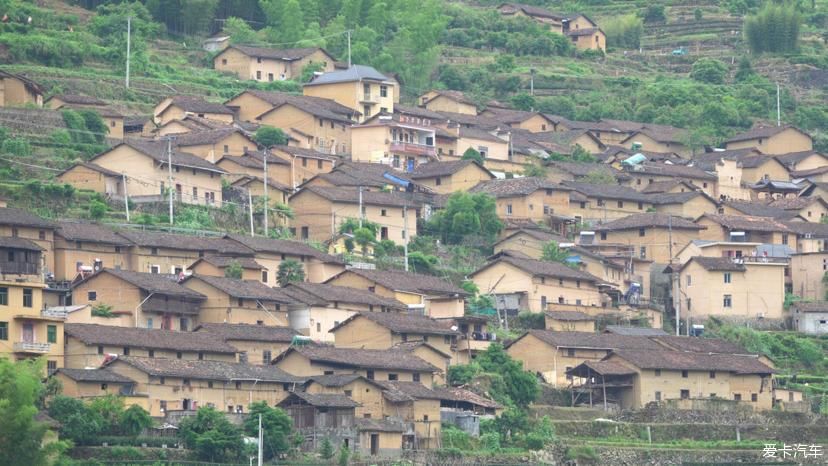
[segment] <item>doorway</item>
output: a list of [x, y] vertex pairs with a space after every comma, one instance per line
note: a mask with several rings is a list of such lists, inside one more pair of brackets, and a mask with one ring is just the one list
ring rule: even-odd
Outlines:
[[33, 325], [30, 321], [23, 324], [22, 331], [22, 341], [26, 343], [34, 343], [34, 332]]
[[379, 434], [371, 434], [370, 437], [370, 452], [371, 456], [375, 456], [378, 455], [379, 445]]

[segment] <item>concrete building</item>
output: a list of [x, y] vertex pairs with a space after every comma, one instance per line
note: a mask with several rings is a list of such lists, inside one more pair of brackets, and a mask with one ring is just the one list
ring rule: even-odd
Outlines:
[[230, 45], [213, 58], [214, 69], [235, 74], [242, 80], [254, 80], [262, 82], [267, 82], [287, 80], [299, 80], [306, 67], [310, 65], [318, 66], [322, 72], [329, 72], [334, 70], [335, 58], [322, 48], [306, 48], [278, 49], [237, 45]]
[[803, 333], [815, 335], [820, 335], [828, 333], [828, 303], [823, 300], [815, 302], [798, 302], [793, 304], [790, 310], [793, 329]]
[[298, 332], [289, 327], [262, 325], [217, 323], [204, 323], [195, 328], [194, 332], [210, 338], [214, 337], [238, 350], [238, 358], [239, 362], [256, 365], [268, 365], [276, 355], [286, 350], [293, 342]]
[[608, 222], [599, 224], [593, 227], [597, 237], [597, 243], [621, 244], [632, 247], [635, 254], [641, 259], [646, 259], [662, 264], [670, 263], [676, 253], [698, 236], [699, 232], [705, 228], [691, 221], [669, 215], [653, 213], [641, 213], [632, 215]]
[[21, 107], [30, 104], [39, 107], [43, 106], [43, 100], [44, 90], [39, 84], [23, 76], [4, 71], [0, 71], [0, 107]]
[[362, 65], [353, 65], [349, 68], [344, 70], [337, 70], [317, 75], [308, 83], [304, 84], [303, 89], [304, 95], [330, 99], [338, 103], [361, 113], [359, 122], [364, 122], [379, 113], [393, 113], [395, 102], [399, 102], [399, 88], [397, 82], [379, 72], [370, 66]]
[[813, 142], [811, 136], [790, 124], [782, 126], [760, 126], [735, 136], [725, 141], [725, 146], [727, 150], [747, 148], [755, 148], [765, 154], [775, 155], [803, 151], [809, 151], [813, 149]]

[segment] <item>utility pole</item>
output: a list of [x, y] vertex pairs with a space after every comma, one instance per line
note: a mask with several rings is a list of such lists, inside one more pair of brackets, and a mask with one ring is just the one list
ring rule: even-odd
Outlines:
[[129, 80], [130, 74], [130, 63], [131, 29], [131, 18], [132, 17], [128, 16], [127, 21], [127, 39], [126, 60], [126, 64], [125, 87], [128, 89], [130, 86]]
[[262, 416], [263, 415], [259, 414], [258, 425], [258, 466], [263, 466], [263, 441], [262, 420]]
[[359, 218], [359, 228], [363, 228], [363, 219], [364, 215], [363, 208], [363, 187], [359, 186], [358, 190]]
[[352, 64], [351, 59], [351, 30], [347, 30], [348, 54], [348, 68], [350, 68]]
[[407, 203], [405, 203], [403, 207], [404, 229], [404, 255], [405, 271], [408, 272], [409, 270], [408, 247], [409, 237], [407, 230]]
[[122, 173], [122, 179], [124, 195], [124, 201], [125, 207], [126, 219], [129, 224], [130, 219], [129, 202], [127, 188], [127, 178], [125, 173]]
[[174, 225], [174, 198], [173, 198], [175, 190], [174, 188], [172, 170], [172, 143], [173, 137], [169, 136], [167, 139], [167, 149], [168, 167], [169, 199], [169, 221], [171, 226]]
[[776, 83], [777, 99], [777, 127], [781, 126], [781, 121], [780, 92], [780, 87], [778, 82]]
[[263, 180], [264, 190], [264, 229], [265, 235], [267, 238], [269, 232], [268, 217], [268, 176], [267, 165], [268, 149], [269, 148], [265, 147], [263, 153], [263, 170], [264, 176]]
[[534, 77], [536, 69], [532, 68], [530, 70], [530, 95], [534, 96]]
[[678, 275], [673, 268], [672, 239], [672, 214], [668, 218], [668, 222], [669, 262], [671, 286], [673, 297], [673, 303], [675, 311], [676, 327], [676, 335], [680, 337], [680, 305], [679, 286]]
[[248, 205], [249, 215], [250, 231], [250, 235], [251, 237], [255, 236], [254, 229], [253, 211], [252, 200], [252, 194], [249, 188], [248, 189]]

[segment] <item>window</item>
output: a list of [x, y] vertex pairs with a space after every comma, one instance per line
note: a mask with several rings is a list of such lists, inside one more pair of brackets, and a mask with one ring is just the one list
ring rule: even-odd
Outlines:
[[351, 397], [353, 393], [352, 390], [344, 390], [344, 395], [350, 397]]
[[758, 400], [758, 394], [754, 393], [752, 393], [751, 396], [751, 401], [753, 402], [757, 402]]
[[33, 307], [33, 290], [31, 289], [24, 289], [23, 292], [23, 307], [27, 307], [29, 308]]
[[262, 360], [264, 365], [270, 364], [270, 363], [272, 359], [271, 354], [271, 350], [263, 350], [262, 355]]
[[160, 266], [156, 265], [152, 265], [150, 268], [150, 273], [157, 274], [161, 273], [160, 272]]
[[388, 87], [384, 85], [381, 85], [380, 88], [380, 96], [383, 97], [388, 97]]
[[623, 208], [624, 206], [624, 205], [623, 201], [619, 201], [621, 200], [617, 201], [617, 207], [619, 208]]
[[213, 381], [208, 381], [208, 385], [207, 383], [208, 388], [213, 388]]
[[190, 386], [191, 384], [190, 379], [186, 378], [184, 378], [182, 382], [182, 385], [186, 386]]
[[646, 248], [645, 246], [641, 246], [640, 249], [640, 258], [642, 259], [646, 259]]
[[301, 227], [301, 238], [304, 239], [308, 239], [309, 237], [309, 227], [305, 226]]
[[683, 399], [689, 399], [690, 397], [690, 391], [685, 389], [682, 389], [680, 392], [680, 398]]
[[179, 321], [179, 330], [182, 331], [188, 331], [189, 329], [189, 323], [188, 318], [180, 318]]
[[580, 280], [576, 280], [576, 287], [579, 288], [581, 287], [581, 282]]
[[654, 372], [656, 377], [660, 377], [661, 375], [661, 369], [655, 369], [655, 371]]
[[[256, 78], [257, 80], [261, 80], [262, 78], [262, 72], [259, 70], [257, 70], [256, 73]], [[259, 59], [259, 62], [261, 62], [261, 59]]]
[[50, 343], [57, 343], [57, 326], [55, 325], [47, 325], [47, 342]]
[[198, 352], [198, 360], [204, 360], [204, 353], [202, 352]]
[[734, 401], [741, 401], [742, 399], [741, 394], [734, 394]]
[[0, 287], [0, 305], [7, 306], [8, 304], [8, 288], [6, 287]]
[[158, 255], [158, 248], [156, 247], [152, 247], [151, 250], [151, 255]]
[[732, 306], [732, 296], [728, 294], [727, 294], [723, 296], [723, 306], [726, 308], [731, 308]]
[[57, 371], [57, 361], [47, 361], [47, 373], [50, 375]]
[[122, 352], [122, 354], [126, 356], [130, 355], [130, 348], [128, 347], [123, 347]]
[[732, 279], [731, 272], [724, 272], [723, 276], [724, 282], [724, 283], [728, 284], [731, 283]]
[[600, 239], [603, 240], [607, 240], [607, 233], [602, 231], [600, 234]]
[[238, 391], [239, 390], [242, 388], [242, 382], [240, 381], [236, 381], [235, 383], [235, 387]]
[[784, 245], [788, 245], [788, 234], [783, 234], [782, 237], [782, 244]]
[[688, 378], [689, 374], [690, 373], [686, 370], [682, 370], [682, 378]]
[[580, 202], [580, 209], [585, 209], [586, 207], [586, 202]]
[[440, 186], [442, 181], [440, 177], [436, 177], [435, 182], [436, 185], [439, 186]]
[[571, 371], [573, 367], [571, 366], [566, 366], [565, 368], [566, 380], [570, 380], [569, 381], [573, 380], [573, 377], [571, 373], [569, 373], [570, 369]]
[[98, 346], [97, 349], [97, 354], [99, 355], [103, 355], [104, 353], [104, 347], [102, 346]]
[[[323, 167], [323, 161], [320, 159], [318, 159], [317, 162], [317, 167], [318, 169], [322, 169]], [[333, 128], [333, 123], [331, 123], [332, 125]]]
[[715, 379], [716, 377], [716, 372], [714, 371], [710, 371], [709, 374], [709, 378], [711, 379]]
[[639, 237], [644, 237], [646, 235], [646, 231], [645, 228], [640, 228], [639, 231]]
[[2, 340], [7, 341], [9, 337], [8, 334], [8, 322], [0, 322], [0, 340]]
[[182, 359], [183, 355], [180, 351], [176, 353], [176, 358], [178, 359]]
[[366, 378], [370, 380], [374, 380], [374, 371], [372, 370], [368, 370], [366, 373]]
[[39, 230], [38, 235], [39, 240], [46, 240], [46, 234], [45, 230]]
[[571, 348], [568, 348], [567, 351], [567, 356], [570, 357], [575, 357], [575, 349]]
[[383, 217], [387, 216], [387, 210], [385, 209], [381, 209], [381, 216], [383, 216]]
[[512, 215], [512, 204], [507, 204], [506, 209], [506, 214], [508, 215]]
[[643, 210], [643, 203], [641, 202], [639, 202], [637, 207], [639, 211], [640, 210]]
[[154, 358], [155, 355], [154, 350], [150, 349], [148, 352], [148, 357], [153, 358]]
[[424, 414], [423, 417], [423, 421], [428, 421], [429, 419], [428, 415]]
[[547, 305], [547, 297], [545, 296], [541, 296], [541, 307], [542, 309], [546, 309]]

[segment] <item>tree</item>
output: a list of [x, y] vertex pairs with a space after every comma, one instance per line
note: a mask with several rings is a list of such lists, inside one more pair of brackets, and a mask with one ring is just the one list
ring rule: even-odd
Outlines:
[[734, 77], [735, 81], [739, 82], [743, 82], [756, 75], [752, 67], [750, 59], [744, 54], [739, 60], [738, 64], [738, 68], [736, 73]]
[[118, 432], [120, 428], [120, 422], [122, 414], [124, 410], [124, 399], [118, 396], [109, 394], [101, 397], [96, 397], [89, 403], [88, 408], [93, 414], [101, 420], [101, 432]]
[[438, 259], [436, 256], [422, 253], [423, 252], [415, 251], [409, 253], [408, 260], [411, 271], [417, 273], [430, 274], [434, 274], [436, 268], [438, 263]]
[[482, 165], [484, 164], [484, 159], [482, 154], [470, 146], [463, 154], [460, 160], [472, 160], [477, 162]]
[[95, 220], [99, 220], [103, 218], [106, 214], [108, 210], [107, 204], [98, 200], [92, 200], [89, 204], [88, 209], [89, 217]]
[[290, 438], [292, 431], [292, 419], [281, 409], [267, 406], [266, 401], [260, 401], [249, 404], [249, 414], [244, 423], [244, 430], [250, 436], [258, 435], [258, 423], [259, 415], [262, 415], [263, 447], [263, 451], [267, 459], [276, 457], [280, 454], [288, 451], [291, 445]]
[[694, 63], [690, 74], [690, 78], [697, 81], [709, 84], [724, 84], [724, 81], [727, 74], [727, 66], [722, 62], [718, 60], [710, 58], [701, 58]]
[[487, 244], [491, 244], [501, 229], [502, 223], [497, 216], [495, 201], [493, 197], [484, 193], [478, 193], [472, 194], [464, 192], [456, 192], [451, 195], [446, 204], [446, 208], [432, 216], [427, 228], [438, 234], [445, 244], [459, 244], [469, 238], [477, 237]]
[[241, 455], [243, 448], [242, 432], [227, 419], [224, 414], [210, 407], [201, 407], [194, 416], [185, 417], [180, 423], [178, 435], [189, 449], [194, 450], [198, 459], [213, 462], [235, 462]]
[[523, 174], [526, 177], [538, 177], [542, 178], [546, 177], [546, 168], [540, 163], [529, 163], [524, 165]]
[[254, 138], [257, 143], [263, 146], [268, 147], [279, 145], [287, 145], [287, 136], [281, 129], [269, 126], [262, 126], [256, 131]]
[[300, 4], [298, 0], [286, 0], [284, 3], [284, 10], [282, 13], [282, 19], [280, 41], [287, 43], [290, 42], [296, 42], [303, 38], [304, 26], [303, 13]]
[[548, 243], [544, 244], [542, 253], [541, 260], [549, 262], [556, 262], [566, 264], [566, 261], [569, 256], [568, 251], [560, 248], [558, 243], [554, 241], [549, 241]]
[[523, 370], [522, 363], [513, 359], [499, 343], [493, 343], [469, 365], [455, 365], [450, 368], [449, 377], [450, 383], [467, 383], [475, 376], [480, 373], [488, 374], [492, 380], [492, 384], [489, 390], [490, 395], [498, 402], [523, 410], [536, 398], [540, 390], [538, 381], [534, 374]]
[[138, 405], [131, 405], [122, 412], [120, 416], [119, 423], [121, 433], [125, 435], [134, 437], [139, 435], [146, 429], [152, 426], [153, 422], [151, 417], [148, 412]]
[[368, 246], [374, 243], [376, 239], [376, 233], [370, 229], [364, 226], [353, 231], [354, 241], [359, 245], [364, 256], [367, 252]]
[[666, 20], [665, 8], [664, 5], [654, 4], [650, 4], [647, 8], [643, 13], [644, 22], [649, 23], [665, 22]]
[[235, 17], [228, 17], [224, 23], [223, 31], [229, 35], [231, 44], [240, 44], [255, 45], [258, 41], [256, 31], [251, 28], [247, 22], [243, 19]]
[[224, 274], [225, 278], [242, 279], [243, 273], [243, 269], [240, 263], [234, 260], [225, 268]]
[[324, 438], [320, 447], [320, 451], [319, 452], [321, 457], [326, 460], [329, 460], [334, 457], [335, 451], [332, 444], [328, 437]]
[[513, 106], [518, 109], [527, 111], [531, 111], [535, 107], [536, 103], [535, 98], [526, 92], [522, 92], [512, 97], [511, 101]]
[[48, 412], [51, 417], [60, 423], [60, 433], [61, 437], [71, 440], [77, 444], [83, 445], [91, 443], [93, 439], [103, 431], [105, 421], [101, 415], [91, 409], [80, 400], [60, 395], [53, 398], [49, 405]]
[[0, 451], [2, 451], [2, 462], [11, 466], [48, 465], [48, 450], [43, 448], [42, 444], [47, 428], [45, 424], [34, 420], [37, 413], [36, 401], [44, 388], [40, 381], [43, 375], [43, 363], [27, 360], [13, 362], [5, 358], [0, 358], [0, 430]]
[[755, 14], [747, 16], [744, 21], [744, 34], [752, 53], [759, 54], [768, 52], [773, 53], [788, 53], [795, 52], [798, 47], [802, 17], [796, 8], [796, 2], [765, 2], [764, 6]]
[[305, 277], [304, 269], [301, 263], [293, 259], [288, 259], [281, 262], [279, 265], [277, 273], [277, 280], [281, 287], [287, 286], [289, 283], [300, 282], [304, 281]]
[[602, 28], [607, 36], [607, 46], [630, 49], [638, 49], [640, 46], [640, 39], [643, 34], [644, 28], [642, 19], [634, 14], [630, 14], [609, 19], [602, 24]]
[[380, 226], [376, 223], [363, 219], [360, 227], [360, 220], [355, 218], [347, 218], [339, 225], [339, 233], [344, 234], [354, 234], [357, 229], [365, 228], [371, 231], [374, 238], [380, 230]]
[[349, 448], [343, 444], [339, 450], [339, 454], [337, 462], [339, 466], [347, 466], [349, 462], [350, 452]]

